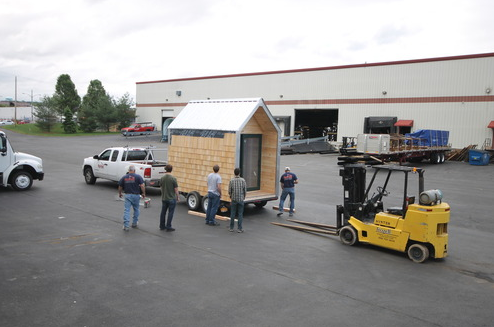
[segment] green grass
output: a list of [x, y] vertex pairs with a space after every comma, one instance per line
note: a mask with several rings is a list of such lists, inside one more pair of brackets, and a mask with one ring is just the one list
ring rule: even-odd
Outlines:
[[89, 133], [79, 132], [72, 134], [66, 134], [63, 129], [63, 125], [60, 123], [55, 124], [51, 132], [42, 131], [33, 123], [28, 124], [12, 125], [0, 125], [0, 129], [3, 129], [29, 135], [46, 136], [58, 136], [56, 137], [62, 136], [66, 137], [77, 136], [100, 135], [117, 134], [120, 132], [97, 132]]

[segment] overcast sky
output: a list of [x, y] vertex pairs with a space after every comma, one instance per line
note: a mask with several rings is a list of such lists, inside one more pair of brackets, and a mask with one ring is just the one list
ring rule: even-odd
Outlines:
[[108, 93], [117, 98], [128, 92], [135, 101], [136, 82], [217, 75], [357, 64], [494, 52], [494, 0], [221, 0], [0, 0], [0, 99], [15, 98], [15, 77], [17, 76], [17, 100], [29, 100], [32, 89], [35, 101], [39, 100], [39, 95], [53, 95], [58, 75], [69, 74], [81, 97], [85, 95], [90, 81], [96, 79], [100, 80]]

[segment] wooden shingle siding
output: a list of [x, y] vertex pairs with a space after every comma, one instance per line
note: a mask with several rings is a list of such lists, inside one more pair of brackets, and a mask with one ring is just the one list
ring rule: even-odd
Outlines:
[[170, 145], [168, 155], [168, 162], [173, 165], [173, 173], [179, 184], [179, 189], [186, 192], [197, 191], [202, 195], [207, 195], [207, 176], [213, 171], [212, 168], [217, 163], [220, 167], [220, 174], [223, 180], [222, 188], [223, 194], [222, 200], [228, 201], [227, 195], [228, 181], [232, 177], [235, 163], [235, 139], [236, 135], [233, 133], [227, 133], [224, 138], [206, 138], [187, 136], [174, 135], [172, 145]]

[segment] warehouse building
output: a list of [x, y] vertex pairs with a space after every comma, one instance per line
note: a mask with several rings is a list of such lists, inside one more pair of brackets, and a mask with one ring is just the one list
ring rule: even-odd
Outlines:
[[494, 127], [494, 53], [401, 61], [278, 71], [198, 77], [167, 80], [136, 82], [136, 101], [138, 120], [151, 121], [160, 126], [166, 118], [176, 117], [190, 100], [249, 98], [263, 97], [284, 136], [301, 134], [305, 137], [317, 137], [327, 134], [335, 141], [341, 142], [343, 136], [355, 136], [360, 133], [405, 133], [423, 129], [450, 130], [449, 141], [454, 148], [461, 148], [472, 144], [491, 149]]

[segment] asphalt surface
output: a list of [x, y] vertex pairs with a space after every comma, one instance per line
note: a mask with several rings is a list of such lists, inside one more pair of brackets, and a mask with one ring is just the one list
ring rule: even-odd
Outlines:
[[[440, 188], [451, 207], [451, 221], [449, 225], [449, 256], [442, 260], [430, 260], [423, 264], [414, 263], [404, 254], [363, 245], [351, 247], [342, 245], [337, 237], [316, 235], [272, 225], [270, 221], [286, 222], [286, 214], [278, 219], [270, 201], [262, 210], [247, 205], [244, 221], [245, 234], [229, 233], [226, 221], [217, 227], [206, 226], [202, 218], [188, 214], [185, 200], [176, 207], [173, 233], [159, 231], [160, 195], [158, 190], [148, 189], [151, 207], [142, 208], [139, 229], [122, 232], [123, 201], [116, 200], [117, 186], [113, 182], [98, 180], [94, 186], [85, 184], [81, 167], [83, 158], [97, 154], [106, 147], [130, 144], [167, 146], [159, 142], [159, 136], [125, 138], [119, 135], [86, 137], [37, 137], [6, 132], [16, 150], [40, 156], [44, 161], [45, 181], [36, 181], [28, 192], [16, 192], [9, 188], [0, 188], [0, 326], [367, 326], [492, 326], [494, 295], [494, 166], [474, 166], [460, 162], [447, 162], [441, 165], [419, 164], [426, 169], [426, 189]], [[282, 155], [281, 166], [289, 165], [301, 180], [296, 189], [296, 219], [334, 224], [336, 205], [342, 202], [343, 193], [336, 154]], [[392, 192], [388, 199], [391, 206], [399, 205]], [[393, 182], [401, 189], [402, 179]]]

